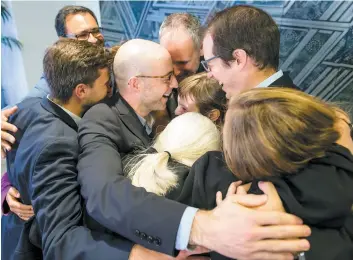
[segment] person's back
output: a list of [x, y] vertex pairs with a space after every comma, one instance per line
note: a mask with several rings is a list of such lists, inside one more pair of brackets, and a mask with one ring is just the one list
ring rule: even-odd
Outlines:
[[[22, 203], [27, 204], [35, 204], [35, 199], [39, 187], [44, 187], [44, 185], [31, 187], [32, 179], [37, 177], [34, 171], [37, 159], [41, 157], [42, 153], [47, 149], [67, 149], [72, 156], [72, 158], [77, 160], [78, 149], [77, 136], [77, 126], [73, 120], [67, 115], [64, 122], [54, 111], [59, 111], [58, 107], [47, 98], [30, 98], [20, 103], [18, 112], [10, 119], [10, 122], [16, 124], [18, 128], [16, 135], [16, 143], [11, 151], [7, 154], [7, 163], [9, 178], [12, 184], [21, 194]], [[14, 254], [13, 256], [16, 260], [16, 254], [37, 254], [41, 255], [41, 241], [38, 233], [28, 233], [26, 228], [22, 231], [23, 224], [32, 230], [36, 230], [36, 223], [32, 218], [29, 222], [25, 223], [14, 214], [10, 214], [3, 217], [8, 218], [7, 223], [4, 227], [4, 235], [2, 244], [3, 248], [9, 248], [18, 243], [18, 239], [15, 234], [20, 235], [16, 232], [25, 232], [24, 234], [31, 237], [33, 245], [29, 243], [28, 252], [10, 252], [10, 250], [2, 250], [4, 259], [10, 259], [9, 254]], [[68, 205], [73, 202], [67, 197]], [[60, 157], [56, 159], [60, 162]], [[42, 182], [47, 181], [43, 178]], [[46, 158], [49, 160], [54, 158]]]
[[[250, 184], [246, 185], [249, 193], [262, 194], [259, 181], [271, 181], [275, 186], [283, 203], [284, 209], [288, 212], [300, 216], [306, 224], [312, 228], [312, 233], [309, 239], [312, 248], [305, 254], [307, 259], [323, 259], [328, 260], [351, 259], [353, 255], [353, 242], [349, 235], [353, 230], [348, 224], [352, 216], [351, 208], [353, 203], [353, 196], [351, 191], [353, 186], [353, 156], [350, 150], [353, 144], [348, 125], [345, 121], [349, 119], [339, 110], [301, 92], [283, 88], [271, 89], [254, 89], [241, 94], [230, 101], [223, 131], [224, 159], [222, 153], [210, 152], [195, 163], [190, 173], [195, 175], [196, 188], [192, 192], [194, 206], [209, 208], [216, 206], [215, 202], [209, 199], [219, 190], [225, 194], [230, 183], [239, 180]], [[224, 171], [216, 171], [223, 167]]]

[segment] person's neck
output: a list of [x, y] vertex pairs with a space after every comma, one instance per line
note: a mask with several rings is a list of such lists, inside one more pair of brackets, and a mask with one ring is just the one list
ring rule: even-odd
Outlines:
[[120, 94], [128, 104], [132, 107], [135, 112], [135, 113], [144, 118], [145, 118], [149, 115], [151, 111], [146, 111], [142, 105], [141, 107], [141, 103], [140, 105], [137, 99], [136, 101], [136, 96], [131, 95], [127, 93], [122, 92]]
[[258, 68], [253, 68], [253, 69], [249, 71], [250, 72], [245, 75], [247, 75], [244, 80], [244, 85], [246, 85], [246, 89], [250, 89], [254, 88], [271, 76], [277, 72], [274, 68], [267, 68], [260, 70], [256, 69]]
[[80, 117], [81, 117], [82, 113], [82, 107], [76, 102], [71, 99], [66, 103], [65, 104], [61, 101], [57, 99], [53, 98], [51, 98], [52, 102], [53, 102], [58, 105], [66, 109], [72, 113]]

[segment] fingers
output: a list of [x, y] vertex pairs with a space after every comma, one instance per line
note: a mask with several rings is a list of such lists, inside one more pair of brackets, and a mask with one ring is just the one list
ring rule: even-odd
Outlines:
[[5, 121], [4, 122], [4, 118], [1, 123], [1, 130], [4, 131], [9, 131], [14, 133], [18, 130], [16, 126]]
[[248, 193], [247, 192], [244, 186], [242, 185], [243, 186], [239, 186], [237, 189], [237, 190], [236, 194], [240, 195], [244, 195]]
[[21, 203], [14, 199], [10, 201], [10, 204], [8, 200], [7, 201], [9, 205], [10, 210], [15, 213], [17, 214], [32, 215], [34, 214], [33, 210], [31, 205], [26, 205]]
[[9, 188], [11, 189], [9, 189], [7, 194], [8, 194], [16, 198], [20, 198], [20, 194], [16, 188], [12, 187]]
[[267, 200], [267, 196], [265, 195], [257, 195], [249, 194], [239, 195], [237, 194], [232, 196], [232, 201], [246, 207], [258, 207], [264, 204]]
[[226, 196], [227, 198], [230, 195], [232, 195], [236, 193], [237, 187], [241, 185], [242, 181], [239, 181], [231, 183], [228, 189]]
[[216, 194], [216, 204], [218, 207], [223, 200], [222, 197], [222, 194], [219, 190]]
[[259, 182], [258, 185], [261, 190], [267, 195], [270, 196], [279, 197], [279, 196], [275, 187], [271, 182]]
[[258, 211], [251, 216], [254, 217], [255, 222], [259, 225], [300, 225], [303, 223], [301, 219], [293, 215], [287, 213], [271, 211]]
[[33, 215], [34, 213], [33, 209], [31, 205], [26, 205], [19, 202], [18, 199], [20, 196], [19, 192], [13, 187], [11, 187], [8, 192], [6, 196], [6, 200], [9, 206], [10, 210], [14, 213], [18, 215], [20, 214], [24, 216], [25, 217], [29, 217]]
[[[252, 260], [293, 260], [294, 258], [294, 256], [292, 254], [288, 253], [280, 253], [262, 252], [256, 252], [258, 253], [254, 253], [250, 258], [246, 258], [247, 260], [251, 259]], [[237, 260], [246, 260], [241, 258], [240, 258]]]
[[270, 211], [278, 211], [285, 212], [285, 210], [283, 206], [283, 204], [275, 187], [271, 182], [259, 182], [259, 187], [268, 197], [268, 202], [263, 207], [259, 208], [258, 209]]
[[25, 221], [27, 221], [35, 214], [19, 214], [21, 213], [15, 215], [19, 216], [18, 217]]
[[3, 117], [7, 117], [7, 118], [16, 112], [18, 108], [19, 107], [15, 106], [13, 107], [8, 109], [4, 109], [1, 113]]
[[[231, 183], [229, 187], [228, 188], [227, 192], [226, 197], [230, 196], [236, 193], [238, 187], [241, 185], [242, 181], [239, 181]], [[217, 206], [223, 201], [222, 194], [219, 190], [216, 194], [216, 204]]]
[[210, 260], [211, 258], [203, 256], [190, 256], [185, 259], [189, 260]]
[[1, 157], [3, 160], [6, 156], [6, 150], [5, 149], [1, 147]]
[[311, 234], [311, 230], [308, 226], [304, 225], [283, 225], [279, 226], [266, 226], [260, 227], [255, 231], [257, 232], [253, 232], [253, 236], [257, 239], [288, 239], [300, 237], [306, 237], [310, 235]]
[[257, 242], [254, 246], [254, 248], [256, 248], [258, 252], [264, 251], [277, 253], [286, 252], [293, 252], [291, 253], [307, 251], [310, 249], [310, 245], [308, 241], [305, 239], [292, 239], [290, 240], [261, 240]]

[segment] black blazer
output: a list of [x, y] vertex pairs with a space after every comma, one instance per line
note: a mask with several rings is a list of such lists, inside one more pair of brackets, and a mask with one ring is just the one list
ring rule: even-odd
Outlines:
[[[94, 106], [86, 112], [79, 126], [79, 142], [81, 151], [78, 164], [78, 179], [81, 186], [81, 193], [84, 198], [87, 212], [90, 217], [107, 228], [147, 248], [172, 255], [176, 253], [175, 246], [176, 236], [182, 215], [186, 209], [185, 205], [148, 193], [142, 188], [134, 187], [129, 179], [124, 177], [122, 167], [122, 157], [140, 147], [147, 148], [150, 144], [150, 139], [134, 111], [120, 95], [117, 94], [110, 99]], [[95, 230], [96, 226], [90, 221], [89, 226]]]
[[[303, 219], [304, 223], [311, 227], [312, 233], [308, 239], [311, 245], [311, 250], [305, 253], [307, 260], [346, 260], [353, 259], [353, 217], [351, 209], [353, 204], [353, 156], [345, 147], [335, 145], [328, 150], [325, 157], [313, 160], [300, 172], [280, 178], [278, 177], [265, 178], [262, 180], [273, 182], [279, 194], [287, 212], [291, 213]], [[216, 206], [215, 198], [217, 191], [221, 191], [224, 197], [230, 184], [238, 179], [228, 170], [221, 152], [208, 152], [193, 165], [184, 183], [184, 187], [178, 200], [189, 205], [210, 210]], [[249, 192], [257, 193], [257, 186], [253, 184]], [[219, 255], [213, 255], [212, 259], [229, 259]]]
[[76, 167], [79, 149], [77, 138], [77, 126], [73, 119], [59, 107], [46, 98], [30, 98], [20, 103], [18, 112], [10, 118], [10, 122], [18, 127], [18, 131], [15, 136], [17, 141], [7, 156], [8, 173], [11, 184], [20, 191], [22, 203], [33, 205], [35, 216], [26, 222], [20, 219], [14, 213], [2, 217], [3, 228], [2, 233], [2, 259], [21, 259], [25, 260], [38, 259], [89, 259], [96, 260], [104, 256], [104, 259], [127, 259], [133, 244], [129, 241], [103, 233], [92, 232], [82, 225], [82, 213], [83, 209], [77, 177]]

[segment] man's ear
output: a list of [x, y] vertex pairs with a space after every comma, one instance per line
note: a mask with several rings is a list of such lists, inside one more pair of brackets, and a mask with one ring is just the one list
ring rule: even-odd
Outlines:
[[83, 99], [88, 95], [88, 93], [90, 86], [89, 86], [86, 84], [81, 83], [77, 85], [74, 90], [74, 93], [78, 99], [82, 100]]
[[128, 81], [128, 86], [130, 89], [131, 90], [134, 92], [138, 92], [140, 89], [140, 82], [138, 78], [136, 77], [131, 77]]
[[208, 114], [207, 116], [211, 121], [215, 122], [219, 119], [220, 115], [221, 115], [220, 110], [216, 109], [212, 109]]
[[239, 66], [241, 70], [241, 68], [245, 67], [247, 60], [248, 56], [246, 52], [242, 49], [237, 49], [233, 51], [232, 55], [236, 64], [236, 66]]

